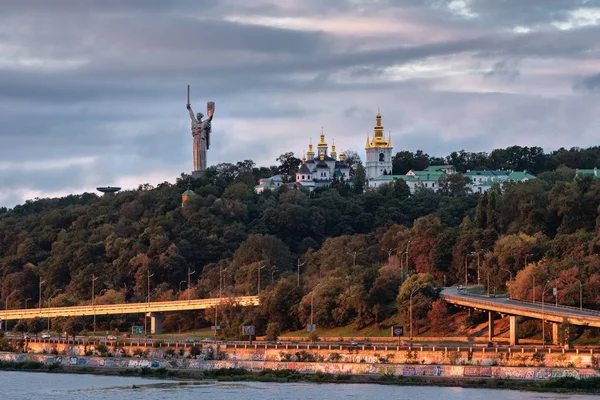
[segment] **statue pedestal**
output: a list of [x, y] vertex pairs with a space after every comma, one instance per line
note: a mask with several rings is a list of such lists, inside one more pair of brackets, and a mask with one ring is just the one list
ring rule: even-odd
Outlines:
[[203, 171], [192, 171], [192, 178], [197, 179], [202, 177], [203, 173]]

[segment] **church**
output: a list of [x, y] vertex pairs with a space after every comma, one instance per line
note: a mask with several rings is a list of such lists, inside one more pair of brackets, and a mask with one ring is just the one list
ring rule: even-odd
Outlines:
[[[305, 187], [311, 192], [314, 188], [329, 186], [334, 180], [343, 181], [350, 181], [350, 167], [345, 161], [344, 152], [337, 154], [335, 143], [331, 144], [331, 152], [325, 138], [325, 134], [321, 130], [320, 139], [316, 146], [317, 150], [315, 154], [312, 142], [308, 145], [308, 150], [303, 157], [301, 166], [296, 174], [294, 182], [284, 183], [283, 177], [278, 175], [261, 179], [255, 189], [256, 193], [261, 193], [265, 190], [274, 190], [283, 185], [293, 188]], [[365, 149], [366, 153], [365, 171], [367, 180], [369, 181], [392, 173], [392, 141], [390, 136], [384, 138], [384, 128], [382, 124], [382, 116], [378, 113], [376, 117], [376, 122], [372, 138], [368, 136]]]
[[317, 153], [315, 154], [312, 143], [309, 144], [308, 152], [303, 156], [301, 165], [296, 175], [296, 185], [311, 190], [317, 187], [329, 186], [335, 178], [340, 181], [348, 181], [350, 177], [350, 168], [344, 161], [344, 152], [339, 153], [339, 161], [334, 142], [331, 147], [331, 152], [328, 152], [328, 145], [323, 130], [320, 135], [320, 140], [317, 145]]

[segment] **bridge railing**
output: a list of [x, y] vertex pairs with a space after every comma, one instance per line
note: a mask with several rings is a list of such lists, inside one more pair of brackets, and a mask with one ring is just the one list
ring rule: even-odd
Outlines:
[[[600, 316], [600, 310], [585, 308], [573, 307], [575, 306], [561, 305], [562, 304], [557, 305], [550, 302], [544, 302], [544, 305], [548, 307], [561, 308], [578, 311], [592, 313]], [[525, 300], [510, 298], [508, 299], [511, 301], [526, 304], [533, 304], [542, 306], [542, 302], [536, 302]], [[487, 296], [476, 294], [469, 294], [470, 297], [475, 297], [479, 299], [487, 298]], [[462, 297], [454, 295], [441, 293], [444, 296], [453, 296], [457, 298]], [[485, 300], [477, 300], [480, 301], [487, 301]]]
[[[498, 307], [498, 306], [513, 307], [524, 309], [526, 309], [526, 305], [529, 304], [542, 305], [542, 303], [536, 303], [528, 302], [517, 300], [510, 300], [516, 303], [524, 303], [522, 304], [501, 303], [485, 300], [480, 296], [473, 296], [469, 295], [468, 297], [449, 294], [441, 293], [440, 297], [445, 298], [454, 299], [459, 301], [471, 298], [475, 301], [481, 304]], [[544, 309], [544, 313], [550, 315], [558, 315], [555, 309], [560, 308], [570, 309], [581, 312], [587, 312], [593, 314], [595, 314], [594, 317], [600, 317], [600, 311], [596, 310], [585, 309], [581, 310], [577, 307], [565, 306], [557, 306], [553, 304], [549, 303], [543, 303], [547, 307], [552, 307]], [[584, 317], [586, 315], [580, 315]]]

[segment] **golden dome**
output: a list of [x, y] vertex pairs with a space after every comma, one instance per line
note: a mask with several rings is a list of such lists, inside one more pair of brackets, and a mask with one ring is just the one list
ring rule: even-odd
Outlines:
[[340, 152], [340, 153], [339, 157], [340, 161], [344, 161], [345, 157], [345, 156], [344, 152]]
[[309, 149], [307, 153], [309, 155], [313, 155], [315, 154], [313, 150], [312, 140], [309, 145]]
[[374, 135], [372, 140], [369, 140], [369, 137], [367, 135], [367, 140], [366, 149], [371, 148], [392, 148], [391, 141], [390, 137], [387, 141], [384, 137], [384, 128], [382, 125], [382, 117], [379, 111], [376, 117], [376, 124], [374, 127]]
[[325, 135], [322, 128], [322, 131], [320, 135], [320, 140], [317, 146], [319, 148], [327, 147], [327, 144], [325, 140]]

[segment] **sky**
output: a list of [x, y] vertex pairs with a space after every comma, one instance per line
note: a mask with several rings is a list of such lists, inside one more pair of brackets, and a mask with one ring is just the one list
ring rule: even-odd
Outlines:
[[600, 106], [600, 0], [51, 0], [0, 0], [0, 206], [12, 207], [29, 199], [80, 193], [107, 185], [134, 188], [143, 183], [173, 182], [181, 173], [193, 170], [191, 125], [186, 108], [186, 85], [190, 85], [193, 112], [206, 112], [206, 101], [216, 102], [208, 165], [251, 159], [259, 165], [274, 165], [279, 154], [290, 151], [301, 157], [311, 139], [316, 144], [322, 128], [330, 145], [334, 139], [338, 151], [355, 150], [364, 158], [364, 145], [379, 108], [386, 132], [391, 132], [395, 151], [421, 149], [430, 155], [445, 156], [454, 150], [487, 151], [512, 145], [541, 146], [547, 151], [565, 147], [598, 145]]

